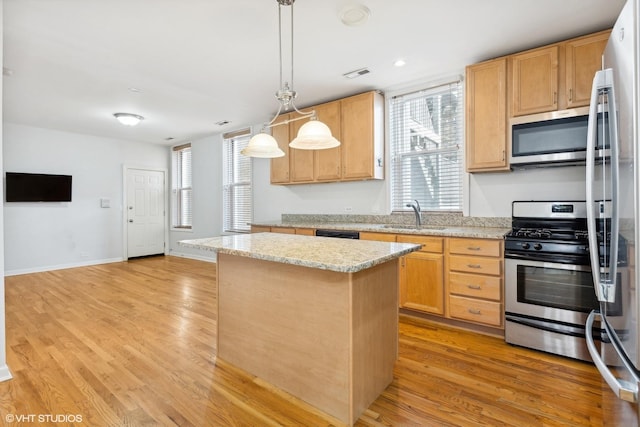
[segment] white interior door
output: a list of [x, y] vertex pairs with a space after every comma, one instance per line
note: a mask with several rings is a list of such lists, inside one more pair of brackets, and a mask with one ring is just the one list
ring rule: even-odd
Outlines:
[[165, 254], [165, 229], [166, 225], [164, 203], [165, 198], [164, 177], [164, 171], [134, 169], [127, 169], [127, 198], [126, 202], [127, 218], [127, 258], [159, 254]]

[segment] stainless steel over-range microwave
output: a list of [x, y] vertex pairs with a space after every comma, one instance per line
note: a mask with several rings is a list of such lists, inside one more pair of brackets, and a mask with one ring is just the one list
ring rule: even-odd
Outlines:
[[[535, 167], [574, 165], [584, 164], [586, 159], [587, 134], [589, 107], [579, 108], [549, 112], [511, 118], [508, 135], [511, 153], [510, 158], [510, 164], [513, 169]], [[607, 118], [605, 113], [604, 119], [599, 114], [597, 150], [608, 150], [608, 137]]]

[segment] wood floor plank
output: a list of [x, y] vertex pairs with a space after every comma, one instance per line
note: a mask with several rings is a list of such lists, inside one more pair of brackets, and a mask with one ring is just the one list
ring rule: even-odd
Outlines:
[[[152, 257], [118, 263], [14, 276], [5, 278], [7, 360], [14, 378], [0, 384], [0, 414], [81, 414], [84, 426], [332, 426], [337, 422], [295, 398], [234, 367], [216, 361], [216, 264], [175, 257]], [[505, 344], [502, 339], [472, 333], [401, 315], [399, 330], [399, 355], [392, 383], [359, 419], [356, 426], [606, 426], [603, 408], [619, 405], [593, 365]]]

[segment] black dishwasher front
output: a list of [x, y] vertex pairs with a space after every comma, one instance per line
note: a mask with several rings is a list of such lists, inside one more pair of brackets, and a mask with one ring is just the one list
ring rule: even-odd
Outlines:
[[316, 236], [323, 237], [341, 238], [350, 239], [359, 239], [359, 231], [341, 230], [337, 230], [317, 229], [315, 233]]

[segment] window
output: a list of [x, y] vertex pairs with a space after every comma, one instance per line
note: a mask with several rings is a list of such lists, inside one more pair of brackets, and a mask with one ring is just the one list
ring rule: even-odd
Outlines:
[[463, 113], [462, 84], [459, 80], [434, 87], [393, 97], [390, 102], [390, 130], [392, 162], [391, 167], [392, 182], [391, 189], [392, 211], [409, 210], [405, 205], [413, 200], [418, 200], [423, 210], [442, 211], [457, 211], [462, 210]]
[[251, 135], [249, 129], [223, 134], [223, 182], [224, 186], [223, 207], [223, 232], [249, 232], [252, 219], [252, 169], [251, 158], [240, 154], [241, 150], [247, 146]]
[[172, 156], [172, 227], [179, 229], [192, 229], [192, 160], [191, 143], [179, 146], [173, 147]]

